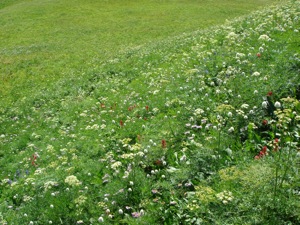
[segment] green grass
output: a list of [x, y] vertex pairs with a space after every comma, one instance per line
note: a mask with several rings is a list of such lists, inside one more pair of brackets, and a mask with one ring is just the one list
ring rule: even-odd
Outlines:
[[[88, 45], [73, 37], [83, 36], [76, 30], [69, 29], [70, 39], [56, 38], [61, 42], [42, 42], [41, 37], [47, 38], [49, 34], [40, 32], [28, 39], [22, 35], [14, 41], [25, 42], [21, 45], [4, 47], [1, 60], [6, 58], [4, 70], [12, 72], [2, 84], [0, 104], [0, 224], [111, 224], [132, 225], [139, 224], [190, 225], [233, 225], [276, 224], [293, 225], [300, 224], [300, 180], [299, 176], [300, 166], [300, 45], [300, 1], [289, 0], [279, 3], [214, 26], [184, 32], [178, 30], [170, 36], [146, 39], [146, 33], [142, 42], [117, 46], [108, 54], [101, 55]], [[21, 22], [27, 33], [25, 16], [47, 18], [46, 11], [58, 12], [63, 3], [52, 5], [53, 1], [25, 1], [3, 6], [2, 11]], [[18, 16], [7, 12], [22, 8], [24, 13]], [[28, 45], [32, 39], [41, 40], [40, 45]], [[85, 22], [80, 18], [76, 24], [69, 24], [73, 28]], [[74, 42], [74, 48], [62, 44]], [[73, 7], [68, 10], [73, 12], [81, 9]], [[204, 1], [212, 4], [216, 1]]]
[[15, 100], [28, 93], [33, 88], [39, 90], [60, 79], [75, 73], [80, 74], [92, 67], [98, 65], [104, 60], [114, 57], [127, 49], [142, 45], [147, 45], [151, 42], [155, 42], [167, 38], [205, 28], [222, 23], [227, 19], [246, 14], [253, 10], [274, 2], [273, 0], [231, 1], [188, 0], [184, 1], [98, 1], [45, 1], [30, 0], [32, 1], [2, 1], [0, 7], [1, 25], [0, 38], [0, 94], [5, 101]]

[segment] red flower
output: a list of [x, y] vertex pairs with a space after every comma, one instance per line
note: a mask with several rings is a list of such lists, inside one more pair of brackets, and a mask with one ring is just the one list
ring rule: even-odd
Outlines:
[[272, 90], [271, 92], [270, 90], [267, 94], [267, 96], [272, 96], [273, 94]]
[[120, 120], [120, 125], [121, 127], [125, 125], [124, 124], [122, 120]]
[[149, 111], [149, 106], [147, 106], [149, 105], [145, 106], [146, 111]]
[[258, 52], [257, 55], [258, 59], [259, 58], [261, 57], [261, 53]]
[[263, 120], [262, 123], [264, 126], [268, 125], [268, 120]]
[[260, 153], [253, 158], [257, 160], [259, 159], [266, 155], [267, 155], [267, 146], [264, 146], [260, 152], [258, 152]]
[[166, 140], [163, 139], [161, 142], [162, 148], [166, 148], [167, 145]]
[[33, 166], [37, 166], [38, 165], [34, 162], [37, 160], [37, 155], [35, 154], [32, 155], [31, 163]]
[[262, 151], [263, 155], [265, 155], [267, 151], [267, 147], [265, 146], [263, 147], [261, 153]]

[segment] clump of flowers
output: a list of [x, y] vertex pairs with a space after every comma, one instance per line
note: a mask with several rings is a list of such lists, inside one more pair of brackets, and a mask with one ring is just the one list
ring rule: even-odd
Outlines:
[[264, 34], [263, 35], [259, 35], [261, 36], [257, 39], [259, 40], [266, 41], [270, 41], [271, 39], [268, 35]]
[[82, 195], [80, 196], [74, 200], [75, 204], [78, 205], [82, 205], [86, 202], [87, 198], [88, 197]]
[[76, 176], [72, 175], [69, 176], [65, 178], [65, 183], [69, 184], [71, 186], [77, 186], [81, 185], [81, 183], [77, 178]]
[[54, 181], [48, 181], [44, 183], [44, 187], [45, 191], [49, 190], [50, 189], [54, 186], [58, 186], [59, 185], [58, 182]]
[[232, 192], [226, 190], [221, 192], [217, 194], [216, 195], [217, 199], [221, 201], [223, 204], [227, 204], [233, 201], [234, 198]]
[[261, 151], [260, 151], [258, 155], [255, 156], [255, 159], [259, 159], [265, 156], [266, 154], [267, 156], [267, 146], [264, 146]]
[[207, 186], [202, 186], [203, 185], [199, 186], [196, 186], [195, 189], [196, 190], [195, 195], [201, 202], [202, 203], [207, 203], [211, 202], [215, 200], [214, 193], [215, 195], [215, 191], [212, 188]]

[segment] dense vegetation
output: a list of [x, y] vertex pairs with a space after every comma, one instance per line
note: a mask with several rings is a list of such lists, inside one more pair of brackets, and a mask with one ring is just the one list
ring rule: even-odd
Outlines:
[[299, 150], [300, 90], [300, 1], [287, 1], [230, 21], [224, 24], [166, 39], [137, 48], [124, 48], [108, 60], [97, 60], [72, 74], [72, 69], [65, 77], [36, 89], [25, 88], [21, 90], [15, 89], [37, 82], [29, 77], [30, 83], [15, 77], [16, 86], [8, 79], [3, 88], [11, 91], [3, 92], [0, 111], [0, 224], [223, 224], [300, 224], [300, 154]]

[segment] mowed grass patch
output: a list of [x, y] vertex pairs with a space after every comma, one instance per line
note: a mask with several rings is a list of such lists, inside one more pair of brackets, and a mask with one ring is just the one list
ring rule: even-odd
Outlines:
[[97, 66], [104, 60], [114, 57], [121, 51], [126, 49], [178, 35], [222, 23], [227, 19], [246, 14], [253, 10], [277, 1], [272, 0], [230, 1], [189, 0], [181, 1], [177, 0], [173, 1], [145, 1], [85, 1], [81, 0], [73, 1], [7, 1], [0, 3], [0, 82], [0, 94], [5, 102], [14, 101], [23, 96], [28, 96], [32, 90], [40, 90], [61, 78], [83, 73], [93, 67]]

